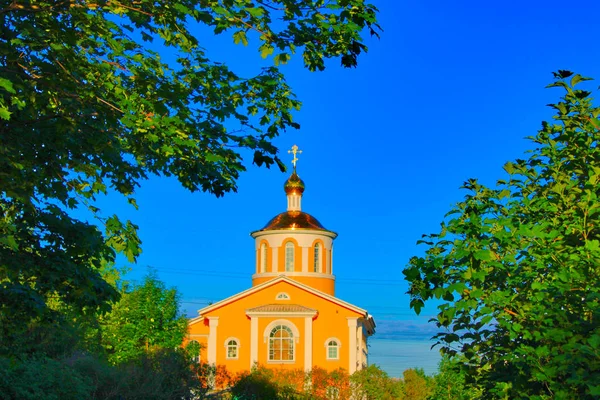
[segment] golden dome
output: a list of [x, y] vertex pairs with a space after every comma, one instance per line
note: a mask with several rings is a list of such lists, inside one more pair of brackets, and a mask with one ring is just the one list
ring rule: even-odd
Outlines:
[[297, 192], [301, 195], [304, 191], [305, 187], [304, 183], [297, 174], [295, 170], [295, 168], [292, 174], [286, 181], [284, 185], [284, 189], [287, 195], [293, 192]]
[[267, 225], [258, 231], [281, 230], [292, 230], [305, 229], [327, 231], [319, 221], [309, 214], [301, 211], [287, 211], [277, 215], [266, 224]]

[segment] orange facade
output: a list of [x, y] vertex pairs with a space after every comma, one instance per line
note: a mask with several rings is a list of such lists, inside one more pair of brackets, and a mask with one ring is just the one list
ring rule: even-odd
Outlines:
[[257, 363], [269, 367], [311, 370], [315, 366], [329, 370], [344, 368], [351, 373], [367, 365], [367, 338], [374, 333], [375, 324], [372, 317], [364, 310], [334, 297], [335, 289], [332, 254], [333, 242], [337, 234], [324, 228], [316, 219], [300, 210], [304, 184], [295, 171], [285, 185], [289, 211], [277, 215], [262, 229], [251, 234], [255, 240], [256, 257], [252, 288], [200, 310], [198, 317], [190, 320], [187, 341], [194, 340], [201, 344], [201, 361], [223, 366], [233, 373], [248, 370]]

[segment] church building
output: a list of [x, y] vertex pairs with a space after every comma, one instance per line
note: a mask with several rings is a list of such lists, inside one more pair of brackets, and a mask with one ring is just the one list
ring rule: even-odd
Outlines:
[[366, 310], [335, 297], [332, 251], [336, 233], [325, 228], [317, 219], [300, 209], [305, 186], [296, 171], [298, 147], [293, 145], [293, 172], [284, 185], [287, 201], [287, 210], [271, 219], [263, 228], [250, 233], [255, 242], [255, 265], [251, 288], [199, 310], [197, 316], [189, 321], [187, 341], [196, 341], [202, 346], [201, 361], [224, 366], [231, 372], [250, 370], [256, 363], [269, 367], [311, 370], [315, 366], [329, 370], [344, 368], [350, 373], [366, 367], [368, 351], [367, 338], [375, 333], [375, 322]]

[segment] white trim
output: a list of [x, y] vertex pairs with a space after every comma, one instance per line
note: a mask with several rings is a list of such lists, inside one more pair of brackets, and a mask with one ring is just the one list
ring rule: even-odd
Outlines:
[[196, 321], [202, 318], [202, 315], [242, 298], [283, 281], [291, 285], [330, 301], [333, 303], [348, 309], [364, 316], [372, 321], [372, 317], [367, 312], [367, 311], [328, 294], [320, 291], [309, 286], [289, 278], [281, 273], [277, 278], [265, 282], [222, 300], [197, 311], [201, 315], [191, 321]]
[[[226, 359], [232, 360], [233, 359], [239, 359], [239, 350], [241, 346], [240, 344], [240, 340], [238, 338], [234, 337], [228, 337], [224, 342], [225, 351]], [[229, 353], [228, 350], [229, 344], [227, 344], [231, 341], [235, 341], [236, 345], [236, 357], [229, 357]]]
[[[331, 338], [326, 339], [324, 343], [324, 345], [326, 353], [326, 359], [329, 360], [339, 360], [340, 358], [340, 352], [341, 346], [342, 348], [341, 342], [338, 338], [334, 337], [329, 337]], [[337, 357], [335, 358], [330, 358], [329, 355], [329, 343], [333, 341], [337, 344]]]
[[286, 301], [291, 299], [291, 297], [285, 292], [280, 292], [276, 295], [275, 300], [282, 300]]
[[330, 237], [334, 239], [339, 235], [333, 231], [323, 230], [307, 229], [297, 228], [293, 229], [289, 228], [287, 229], [281, 229], [261, 231], [255, 231], [250, 233], [251, 237], [256, 238], [268, 235], [276, 234], [280, 234], [286, 232], [292, 232], [296, 235], [297, 234], [313, 234], [322, 235]]

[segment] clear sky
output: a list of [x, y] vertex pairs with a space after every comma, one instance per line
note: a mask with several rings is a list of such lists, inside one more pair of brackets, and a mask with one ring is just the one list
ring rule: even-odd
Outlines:
[[[425, 250], [415, 244], [423, 233], [437, 232], [446, 212], [465, 195], [458, 189], [466, 179], [476, 177], [488, 185], [503, 177], [502, 164], [520, 156], [532, 145], [523, 138], [536, 133], [541, 121], [553, 115], [545, 105], [558, 99], [559, 89], [544, 89], [554, 71], [565, 68], [600, 80], [600, 54], [598, 47], [600, 4], [596, 1], [495, 1], [420, 1], [372, 0], [380, 10], [381, 39], [367, 38], [368, 54], [360, 56], [358, 69], [342, 69], [337, 61], [328, 62], [326, 71], [313, 73], [302, 68], [300, 56], [284, 67], [288, 82], [304, 105], [296, 117], [302, 129], [288, 132], [276, 140], [284, 160], [291, 161], [286, 150], [296, 143], [302, 150], [297, 171], [306, 184], [302, 207], [329, 229], [340, 233], [335, 242], [334, 269], [338, 297], [369, 310], [378, 324], [376, 338], [396, 340], [399, 346], [393, 354], [402, 354], [402, 341], [430, 338], [435, 328], [426, 322], [436, 307], [427, 307], [419, 318], [411, 311], [401, 271], [411, 257]], [[268, 220], [287, 207], [283, 184], [288, 174], [249, 165], [239, 181], [239, 191], [218, 199], [208, 194], [186, 192], [175, 179], [151, 178], [136, 192], [140, 211], [135, 211], [122, 200], [110, 196], [101, 202], [105, 213], [119, 212], [139, 225], [144, 251], [127, 278], [139, 280], [151, 266], [168, 286], [176, 286], [182, 297], [182, 306], [190, 316], [211, 301], [217, 301], [250, 287], [254, 264], [254, 244], [249, 232], [262, 228]], [[197, 33], [212, 59], [225, 62], [246, 77], [272, 62], [262, 60], [252, 40], [247, 48], [234, 44], [230, 36], [213, 37], [204, 30]], [[371, 359], [391, 371], [401, 365], [418, 367], [427, 355], [379, 359], [374, 355]]]

